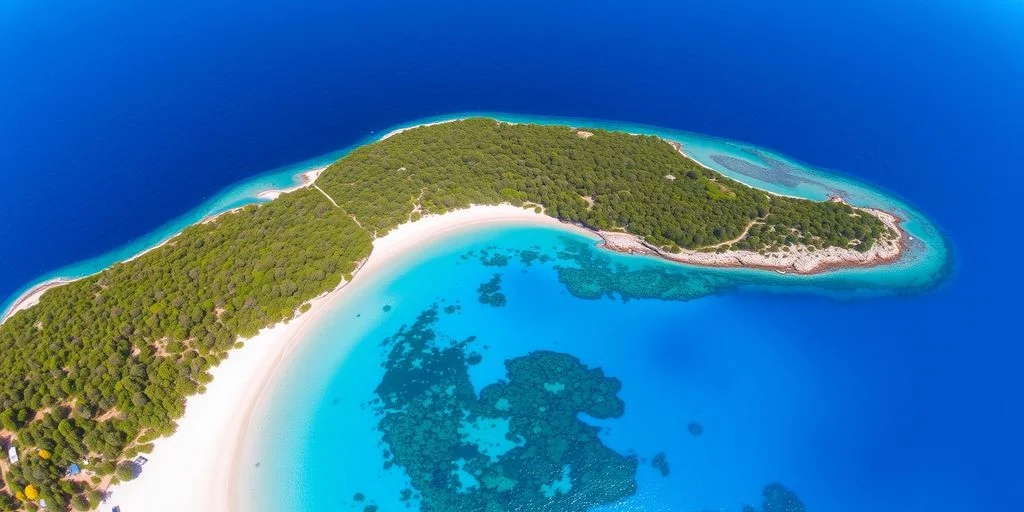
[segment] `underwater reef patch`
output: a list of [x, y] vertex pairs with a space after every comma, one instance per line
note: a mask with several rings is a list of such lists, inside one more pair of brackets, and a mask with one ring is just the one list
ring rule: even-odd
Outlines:
[[507, 377], [483, 388], [477, 396], [468, 375], [471, 338], [459, 341], [439, 335], [434, 328], [439, 316], [437, 306], [422, 312], [414, 323], [383, 342], [387, 353], [384, 376], [375, 391], [379, 426], [390, 456], [385, 465], [404, 468], [418, 497], [420, 509], [427, 512], [524, 510], [582, 512], [626, 498], [636, 492], [637, 457], [621, 455], [603, 444], [598, 437], [600, 429], [577, 418], [582, 413], [598, 419], [619, 418], [626, 404], [617, 396], [622, 384], [597, 368], [589, 368], [572, 355], [541, 350], [505, 361]]
[[704, 432], [704, 427], [700, 423], [696, 422], [690, 422], [687, 427], [687, 429], [691, 436], [697, 437], [701, 436]]
[[779, 483], [771, 483], [764, 488], [762, 492], [763, 500], [760, 511], [757, 511], [752, 505], [747, 505], [743, 507], [743, 512], [805, 512], [808, 510], [796, 494], [796, 493]]
[[670, 468], [668, 463], [667, 458], [664, 452], [658, 452], [653, 458], [651, 462], [651, 466], [655, 469], [659, 471], [662, 476], [667, 477], [670, 473]]
[[480, 285], [477, 289], [479, 296], [479, 302], [494, 307], [502, 307], [506, 305], [507, 299], [505, 295], [501, 292], [501, 274], [494, 274], [491, 280]]

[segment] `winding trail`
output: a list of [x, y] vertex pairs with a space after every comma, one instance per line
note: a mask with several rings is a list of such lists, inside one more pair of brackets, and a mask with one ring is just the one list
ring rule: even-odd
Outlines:
[[422, 199], [427, 187], [422, 187], [418, 196], [413, 203], [413, 209], [410, 213], [408, 217], [408, 221], [411, 222], [413, 221], [413, 215], [417, 213], [422, 214], [422, 207], [421, 203]]
[[[367, 231], [366, 229], [360, 222], [355, 215], [348, 212], [343, 208], [327, 193], [317, 185], [314, 183], [312, 186], [320, 192], [332, 203], [335, 208], [341, 209], [344, 213], [350, 217], [357, 226], [365, 231]], [[376, 236], [374, 233], [374, 239]]]
[[333, 198], [317, 185], [314, 183], [311, 185], [315, 188], [327, 198], [336, 208], [340, 208], [340, 207]]
[[745, 238], [754, 225], [763, 223], [764, 217], [759, 219], [754, 219], [747, 225], [742, 233], [733, 239], [721, 242], [717, 244], [700, 247], [695, 250], [712, 249], [716, 249], [720, 247], [730, 245], [740, 241]]

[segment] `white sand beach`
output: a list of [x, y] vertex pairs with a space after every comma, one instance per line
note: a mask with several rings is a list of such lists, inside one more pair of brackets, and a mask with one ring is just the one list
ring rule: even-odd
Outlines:
[[467, 118], [454, 118], [445, 120], [420, 124], [397, 129], [391, 131], [382, 136], [379, 140], [384, 140], [404, 132], [417, 128], [449, 123], [465, 119]]
[[638, 236], [621, 232], [599, 231], [604, 247], [619, 252], [657, 256], [671, 261], [698, 266], [728, 268], [754, 268], [801, 275], [812, 275], [835, 269], [878, 266], [896, 261], [904, 254], [906, 234], [900, 226], [900, 218], [877, 209], [855, 208], [867, 214], [877, 216], [897, 236], [879, 241], [864, 253], [851, 248], [832, 247], [811, 249], [803, 245], [795, 245], [788, 250], [764, 254], [753, 251], [732, 249], [721, 252], [707, 252], [683, 250], [674, 254], [648, 243]]
[[190, 398], [175, 435], [157, 440], [140, 477], [111, 488], [111, 496], [101, 508], [105, 512], [118, 505], [123, 512], [232, 511], [233, 493], [231, 479], [237, 453], [260, 395], [273, 378], [279, 365], [287, 363], [287, 356], [333, 305], [369, 279], [374, 272], [386, 267], [398, 256], [416, 250], [419, 245], [442, 236], [485, 225], [504, 224], [546, 225], [575, 230], [597, 239], [591, 232], [565, 224], [545, 215], [510, 205], [478, 206], [441, 215], [428, 215], [416, 222], [403, 224], [386, 235], [374, 241], [372, 254], [354, 275], [353, 280], [313, 300], [311, 309], [288, 322], [262, 330], [257, 336], [244, 341], [244, 347], [231, 351], [229, 357], [213, 371], [214, 380], [207, 387], [206, 393]]
[[43, 282], [35, 286], [28, 290], [14, 301], [10, 307], [0, 318], [0, 323], [3, 323], [8, 318], [19, 311], [32, 307], [38, 303], [44, 293], [49, 289], [61, 286], [74, 281], [74, 279], [60, 278], [55, 278]]
[[270, 200], [276, 199], [283, 194], [297, 190], [312, 185], [323, 171], [326, 170], [327, 166], [321, 166], [304, 172], [299, 175], [299, 184], [289, 188], [283, 189], [278, 189], [266, 190], [257, 194], [258, 198]]

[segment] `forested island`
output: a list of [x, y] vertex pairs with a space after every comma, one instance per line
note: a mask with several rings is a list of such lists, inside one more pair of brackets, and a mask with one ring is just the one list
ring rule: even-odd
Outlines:
[[[0, 325], [0, 447], [19, 456], [1, 461], [0, 510], [37, 510], [44, 499], [49, 510], [95, 508], [104, 488], [133, 474], [132, 458], [149, 450], [154, 439], [171, 434], [189, 396], [202, 392], [211, 379], [210, 372], [241, 339], [301, 313], [312, 299], [344, 283], [372, 251], [372, 241], [401, 224], [473, 205], [505, 203], [526, 207], [603, 234], [612, 248], [644, 250], [685, 261], [725, 264], [744, 257], [783, 261], [791, 254], [825, 255], [826, 266], [882, 263], [899, 254], [899, 227], [885, 213], [856, 208], [839, 201], [817, 202], [768, 194], [730, 179], [687, 158], [675, 147], [656, 137], [567, 127], [501, 123], [490, 119], [469, 119], [407, 130], [358, 149], [328, 167], [312, 187], [290, 192], [267, 204], [248, 206], [189, 228], [159, 248], [97, 274], [46, 291], [37, 305], [17, 313]], [[68, 471], [74, 465], [87, 471]]]

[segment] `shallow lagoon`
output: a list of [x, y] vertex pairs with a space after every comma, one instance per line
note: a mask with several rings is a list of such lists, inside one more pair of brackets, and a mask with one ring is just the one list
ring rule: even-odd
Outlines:
[[[541, 350], [565, 353], [621, 382], [622, 417], [599, 420], [580, 414], [579, 420], [600, 427], [599, 441], [624, 457], [636, 456], [636, 494], [599, 510], [740, 510], [744, 504], [761, 505], [761, 488], [776, 481], [794, 490], [811, 510], [891, 510], [896, 503], [927, 505], [908, 483], [874, 479], [861, 465], [859, 446], [870, 448], [885, 413], [878, 409], [890, 387], [908, 384], [897, 375], [884, 385], [876, 362], [849, 356], [861, 339], [876, 335], [884, 319], [862, 322], [858, 310], [841, 301], [815, 296], [804, 278], [730, 270], [702, 270], [601, 250], [591, 239], [556, 229], [529, 227], [492, 227], [437, 240], [414, 260], [411, 255], [343, 300], [290, 358], [260, 404], [242, 456], [239, 493], [257, 510], [360, 510], [371, 503], [386, 511], [418, 506], [418, 492], [402, 500], [411, 483], [402, 466], [384, 455], [396, 447], [382, 442], [376, 389], [386, 374], [389, 346], [381, 344], [402, 330], [415, 329], [418, 315], [433, 308], [438, 318], [427, 327], [441, 339], [477, 338], [465, 347], [466, 355], [480, 354], [480, 362], [466, 366], [475, 392], [506, 377], [504, 362]], [[514, 445], [500, 425], [487, 425], [477, 442], [486, 446]], [[808, 307], [832, 312], [831, 322], [851, 326], [836, 334], [820, 330], [823, 318], [803, 318]], [[498, 274], [504, 304], [495, 306], [492, 289], [480, 289]], [[669, 468], [667, 476], [652, 461], [663, 452]], [[721, 294], [722, 286], [747, 291]], [[907, 464], [896, 452], [891, 463]], [[858, 294], [833, 288], [828, 294]], [[777, 295], [778, 290], [812, 292]]]

